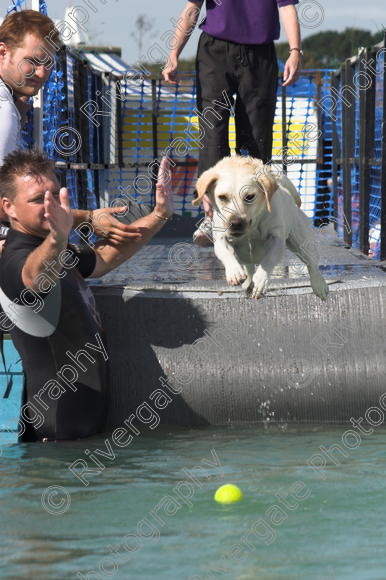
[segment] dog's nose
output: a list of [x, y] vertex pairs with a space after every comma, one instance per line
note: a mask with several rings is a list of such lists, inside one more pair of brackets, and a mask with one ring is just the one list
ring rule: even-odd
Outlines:
[[244, 222], [241, 217], [240, 217], [236, 215], [232, 215], [228, 220], [229, 228], [234, 231], [239, 231], [243, 230], [244, 226]]

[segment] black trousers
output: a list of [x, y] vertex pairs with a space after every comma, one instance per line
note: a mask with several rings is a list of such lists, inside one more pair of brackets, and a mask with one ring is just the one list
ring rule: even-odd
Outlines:
[[[241, 154], [246, 153], [267, 162], [272, 158], [272, 134], [277, 90], [278, 68], [274, 43], [263, 45], [243, 45], [215, 38], [204, 32], [200, 35], [196, 61], [197, 83], [197, 108], [199, 112], [200, 138], [201, 147], [199, 153], [198, 176], [230, 153], [228, 133], [229, 128], [230, 104], [234, 107], [236, 134], [236, 153]], [[235, 103], [232, 95], [236, 95]]]

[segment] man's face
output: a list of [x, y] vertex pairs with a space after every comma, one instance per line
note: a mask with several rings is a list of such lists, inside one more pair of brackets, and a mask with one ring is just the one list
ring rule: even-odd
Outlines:
[[15, 181], [16, 194], [13, 200], [6, 198], [2, 200], [4, 210], [9, 217], [13, 228], [24, 233], [34, 235], [43, 238], [47, 236], [50, 231], [48, 222], [44, 217], [45, 210], [44, 205], [44, 197], [47, 190], [51, 191], [56, 199], [58, 199], [60, 187], [58, 180], [52, 172], [47, 175], [17, 177]]
[[13, 92], [18, 96], [25, 96], [30, 97], [36, 95], [47, 80], [53, 67], [54, 59], [54, 49], [44, 40], [33, 34], [27, 33], [25, 36], [21, 45], [17, 47], [12, 47], [0, 42], [0, 76], [5, 83], [12, 88]]

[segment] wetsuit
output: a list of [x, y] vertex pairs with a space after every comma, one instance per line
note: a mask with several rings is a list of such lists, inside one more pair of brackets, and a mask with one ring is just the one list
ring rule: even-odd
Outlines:
[[[27, 258], [42, 242], [41, 238], [19, 232], [11, 229], [7, 237], [0, 263], [0, 298], [4, 311], [15, 313], [8, 317], [17, 324], [10, 331], [12, 339], [21, 357], [26, 380], [22, 418], [26, 429], [20, 440], [47, 439], [51, 440], [72, 439], [89, 436], [103, 430], [106, 411], [106, 399], [105, 395], [107, 367], [104, 337], [92, 293], [84, 279], [91, 274], [95, 266], [96, 258], [92, 249], [69, 245], [65, 265], [61, 273], [62, 278], [51, 285], [42, 283], [39, 288], [42, 292], [32, 293], [25, 289], [22, 279], [22, 269]], [[11, 300], [12, 312], [8, 309]], [[58, 271], [58, 263], [53, 267]]]
[[9, 227], [9, 223], [4, 221], [0, 221], [0, 241], [6, 239], [8, 233], [10, 228]]

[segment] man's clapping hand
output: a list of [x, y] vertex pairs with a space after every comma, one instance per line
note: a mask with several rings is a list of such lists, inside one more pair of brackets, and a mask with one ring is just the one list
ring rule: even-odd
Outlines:
[[67, 188], [60, 188], [59, 199], [56, 198], [51, 191], [47, 190], [44, 197], [44, 205], [45, 211], [44, 216], [49, 225], [51, 235], [55, 242], [60, 243], [67, 243], [68, 237], [73, 225], [73, 218], [70, 207], [68, 192]]

